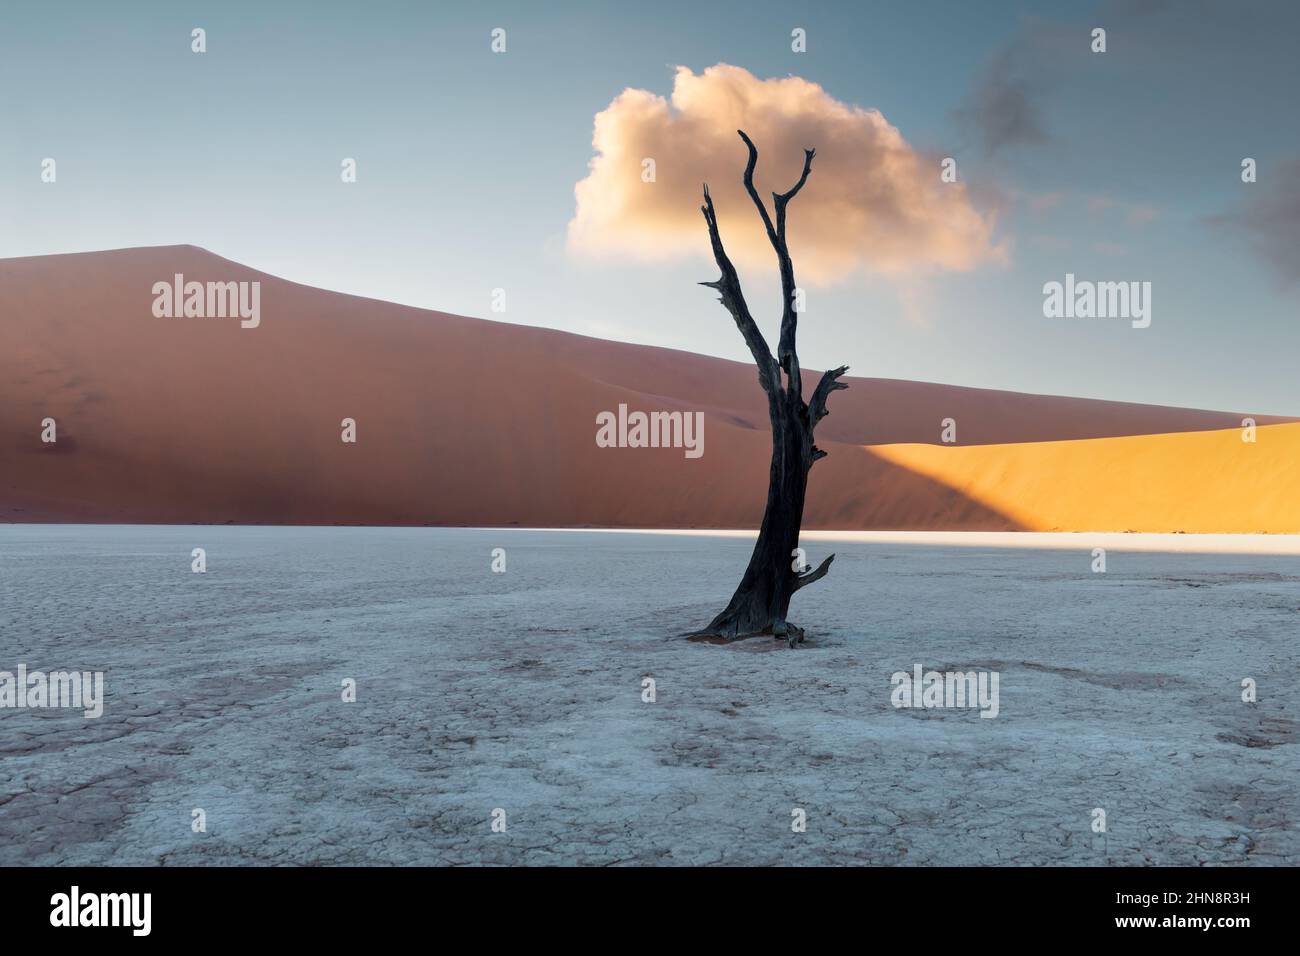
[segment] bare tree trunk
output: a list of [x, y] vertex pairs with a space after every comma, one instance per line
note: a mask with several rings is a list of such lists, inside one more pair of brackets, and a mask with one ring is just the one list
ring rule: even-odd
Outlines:
[[720, 300], [733, 317], [756, 362], [760, 384], [767, 396], [773, 443], [767, 502], [759, 535], [748, 566], [728, 606], [700, 633], [729, 639], [765, 633], [787, 638], [792, 647], [803, 638], [803, 631], [787, 622], [788, 605], [794, 592], [826, 575], [834, 554], [810, 572], [798, 567], [797, 552], [809, 470], [825, 453], [812, 443], [816, 425], [827, 413], [826, 402], [830, 392], [848, 387], [839, 380], [847, 366], [823, 374], [810, 402], [804, 402], [800, 367], [796, 349], [797, 313], [795, 306], [796, 287], [785, 235], [786, 206], [807, 181], [816, 150], [807, 150], [801, 179], [787, 193], [773, 195], [775, 223], [753, 185], [753, 174], [757, 161], [757, 149], [744, 131], [737, 131], [750, 152], [744, 175], [745, 188], [759, 211], [779, 264], [784, 300], [778, 356], [774, 359], [746, 304], [736, 271], [728, 258], [719, 235], [715, 210], [706, 184], [702, 209], [721, 276], [717, 281], [701, 283], [720, 292]]

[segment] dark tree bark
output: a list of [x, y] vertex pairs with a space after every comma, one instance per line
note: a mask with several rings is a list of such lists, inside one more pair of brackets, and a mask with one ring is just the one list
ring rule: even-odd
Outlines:
[[796, 348], [797, 314], [794, 299], [796, 289], [793, 268], [786, 242], [786, 207], [807, 181], [816, 150], [807, 149], [801, 177], [787, 193], [773, 193], [773, 220], [752, 181], [759, 153], [745, 131], [737, 131], [749, 151], [743, 184], [759, 212], [778, 260], [784, 301], [777, 358], [773, 357], [746, 304], [738, 276], [726, 252], [719, 233], [714, 206], [706, 183], [702, 209], [721, 276], [717, 281], [700, 283], [719, 292], [721, 302], [732, 315], [755, 360], [760, 385], [766, 394], [773, 442], [766, 507], [759, 534], [748, 566], [728, 606], [699, 634], [731, 639], [765, 633], [788, 639], [791, 647], [803, 639], [803, 631], [786, 621], [792, 594], [825, 576], [835, 555], [830, 555], [814, 570], [794, 570], [809, 470], [826, 453], [812, 443], [816, 424], [828, 414], [826, 406], [830, 392], [849, 387], [839, 380], [848, 367], [825, 371], [808, 402], [804, 401], [800, 366]]

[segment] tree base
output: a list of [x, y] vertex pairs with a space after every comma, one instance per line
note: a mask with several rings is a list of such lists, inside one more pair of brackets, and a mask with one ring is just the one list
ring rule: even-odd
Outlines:
[[785, 640], [792, 649], [805, 641], [805, 630], [788, 622], [780, 622], [762, 629], [744, 633], [728, 632], [713, 627], [701, 631], [688, 634], [687, 639], [694, 642], [717, 644], [729, 644], [758, 637], [769, 636], [776, 640]]

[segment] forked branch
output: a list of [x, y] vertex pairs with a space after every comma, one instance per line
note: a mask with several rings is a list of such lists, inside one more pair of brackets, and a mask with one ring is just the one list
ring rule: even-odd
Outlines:
[[794, 299], [796, 288], [792, 264], [785, 237], [786, 207], [807, 181], [815, 153], [814, 149], [806, 149], [802, 173], [796, 184], [785, 193], [773, 193], [775, 225], [755, 187], [753, 177], [758, 157], [757, 147], [743, 130], [737, 130], [748, 150], [748, 159], [744, 175], [744, 184], [747, 192], [761, 215], [769, 240], [777, 255], [782, 285], [783, 303], [782, 318], [777, 356], [780, 367], [786, 371], [790, 393], [802, 400], [801, 372], [796, 349], [797, 315]]
[[827, 401], [830, 393], [837, 390], [844, 390], [850, 386], [837, 380], [848, 371], [848, 366], [842, 366], [836, 369], [828, 370], [824, 373], [815, 390], [808, 408], [809, 425], [814, 426], [829, 413], [827, 407]]
[[794, 592], [824, 577], [828, 572], [830, 566], [836, 554], [832, 554], [825, 559], [821, 563], [816, 569], [800, 575], [797, 574], [794, 585]]
[[785, 232], [786, 210], [787, 205], [802, 188], [810, 175], [812, 161], [815, 156], [815, 149], [805, 149], [805, 160], [802, 173], [799, 180], [790, 190], [783, 194], [773, 194], [776, 222], [777, 234], [784, 245], [785, 239]]
[[704, 204], [700, 207], [707, 225], [716, 262], [722, 274], [718, 280], [699, 284], [719, 291], [720, 301], [731, 314], [750, 350], [758, 369], [760, 383], [767, 393], [774, 398], [780, 390], [779, 371], [766, 342], [748, 309], [737, 273], [726, 252], [719, 233], [715, 209], [706, 183], [703, 188]]

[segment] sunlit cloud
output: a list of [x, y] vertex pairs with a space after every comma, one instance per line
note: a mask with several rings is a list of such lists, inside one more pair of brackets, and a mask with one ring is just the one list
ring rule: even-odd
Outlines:
[[[773, 191], [785, 191], [799, 178], [806, 146], [818, 149], [811, 178], [790, 208], [788, 234], [799, 278], [818, 284], [832, 283], [860, 273], [909, 274], [935, 269], [968, 270], [982, 263], [1005, 258], [1005, 248], [993, 241], [994, 214], [977, 209], [964, 183], [941, 182], [939, 157], [918, 152], [879, 112], [839, 102], [817, 84], [798, 77], [762, 80], [740, 67], [720, 63], [698, 74], [678, 66], [670, 99], [641, 89], [626, 89], [595, 117], [591, 172], [575, 186], [577, 208], [568, 230], [568, 248], [573, 255], [661, 260], [686, 255], [709, 256], [706, 228], [699, 212], [702, 182], [709, 183], [726, 248], [741, 266], [768, 266], [775, 258], [741, 178], [748, 153], [735, 130], [744, 128], [760, 150], [755, 186], [766, 200]], [[653, 160], [653, 181], [646, 181], [647, 160]]]

